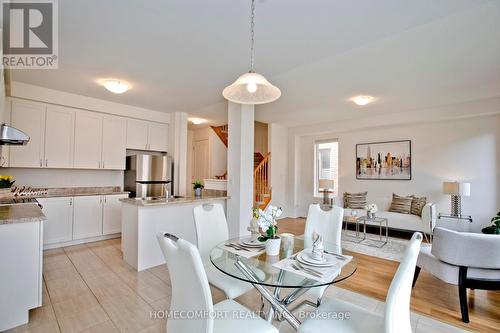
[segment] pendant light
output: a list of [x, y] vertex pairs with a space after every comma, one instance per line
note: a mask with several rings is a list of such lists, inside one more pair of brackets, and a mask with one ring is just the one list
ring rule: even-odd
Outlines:
[[251, 43], [250, 71], [242, 75], [232, 84], [224, 89], [222, 93], [225, 98], [230, 101], [241, 104], [263, 104], [272, 102], [278, 99], [281, 95], [280, 89], [273, 85], [263, 76], [254, 71], [254, 30], [255, 4], [255, 0], [251, 0]]

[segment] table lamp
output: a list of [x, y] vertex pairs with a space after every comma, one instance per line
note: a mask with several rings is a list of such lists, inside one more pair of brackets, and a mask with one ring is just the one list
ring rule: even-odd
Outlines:
[[470, 183], [452, 182], [443, 182], [443, 193], [446, 194], [451, 195], [451, 217], [462, 217], [461, 206], [461, 197], [466, 197], [470, 196]]
[[320, 179], [319, 181], [318, 188], [319, 186], [318, 192], [322, 192], [323, 194], [323, 204], [326, 205], [330, 205], [329, 193], [333, 193], [334, 185], [334, 180], [328, 179]]

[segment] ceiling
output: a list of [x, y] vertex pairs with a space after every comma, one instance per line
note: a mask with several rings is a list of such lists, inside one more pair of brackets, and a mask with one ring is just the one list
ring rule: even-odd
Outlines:
[[[256, 70], [282, 89], [282, 97], [274, 103], [257, 106], [256, 120], [267, 122], [276, 122], [293, 126], [397, 112], [415, 112], [420, 109], [500, 96], [500, 1], [472, 0], [343, 0], [259, 0], [256, 11]], [[184, 111], [193, 116], [204, 117], [215, 123], [223, 123], [227, 115], [227, 106], [221, 94], [221, 90], [249, 68], [249, 0], [219, 0], [215, 1], [181, 0], [76, 0], [59, 2], [59, 70], [14, 70], [12, 80], [165, 112]], [[113, 95], [95, 82], [103, 78], [119, 78], [132, 83], [132, 89], [124, 95]], [[358, 93], [376, 96], [375, 103], [359, 108], [347, 100]]]

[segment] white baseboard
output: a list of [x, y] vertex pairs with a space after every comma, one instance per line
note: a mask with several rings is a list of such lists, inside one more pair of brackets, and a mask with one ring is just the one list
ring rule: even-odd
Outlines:
[[94, 237], [82, 239], [65, 242], [50, 244], [44, 245], [44, 250], [53, 249], [63, 247], [76, 245], [93, 242], [111, 239], [119, 238], [121, 237], [121, 233], [118, 233], [114, 234], [106, 235]]

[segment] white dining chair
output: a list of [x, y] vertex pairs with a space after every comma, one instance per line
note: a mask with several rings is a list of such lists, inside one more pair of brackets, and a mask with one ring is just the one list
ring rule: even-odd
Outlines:
[[[344, 209], [335, 205], [329, 210], [323, 210], [319, 204], [310, 204], [307, 216], [304, 235], [304, 247], [308, 248], [312, 247], [312, 236], [314, 232], [322, 236], [324, 241], [329, 243], [338, 245], [339, 249], [341, 248], [341, 237], [343, 217]], [[319, 306], [323, 295], [328, 286], [324, 286], [320, 287], [312, 288], [307, 291], [306, 295], [315, 299], [316, 303], [312, 303], [307, 301], [302, 303], [305, 303], [315, 306]]]
[[171, 281], [172, 291], [170, 313], [176, 316], [167, 319], [167, 332], [184, 333], [253, 333], [257, 332], [264, 333], [279, 333], [276, 328], [249, 310], [233, 300], [226, 300], [213, 305], [211, 292], [203, 264], [198, 249], [192, 244], [173, 235], [160, 233], [157, 238], [165, 258]]
[[[413, 277], [422, 239], [422, 233], [414, 233], [411, 239], [399, 266], [391, 283], [386, 300], [384, 315], [379, 315], [358, 306], [345, 302], [337, 300], [328, 301], [319, 307], [314, 314], [299, 327], [298, 332], [303, 333], [344, 332], [345, 333], [364, 332], [377, 333], [381, 332], [386, 333], [411, 333], [410, 312], [410, 302]], [[341, 314], [349, 314], [349, 318], [340, 318]], [[338, 318], [334, 318], [333, 314], [339, 316]]]
[[206, 273], [210, 284], [223, 292], [227, 298], [232, 299], [236, 298], [249, 291], [253, 288], [251, 284], [233, 278], [219, 271], [210, 261], [209, 255], [212, 249], [229, 238], [228, 227], [223, 205], [217, 204], [208, 204], [196, 206], [193, 210], [198, 247], [202, 260], [204, 264]]

